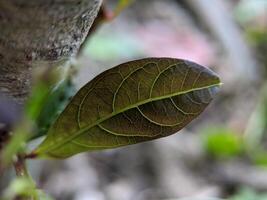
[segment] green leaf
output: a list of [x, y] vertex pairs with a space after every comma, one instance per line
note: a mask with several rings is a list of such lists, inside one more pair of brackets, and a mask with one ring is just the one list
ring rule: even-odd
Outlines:
[[216, 126], [214, 127], [210, 127], [204, 131], [204, 142], [203, 140], [204, 147], [207, 153], [215, 158], [222, 159], [231, 158], [239, 155], [243, 152], [244, 148], [244, 144], [242, 139], [237, 133], [230, 129], [224, 127]]
[[267, 198], [267, 193], [261, 193], [257, 192], [254, 190], [250, 188], [241, 188], [235, 195], [228, 199], [229, 200], [266, 200]]
[[38, 192], [36, 189], [36, 187], [33, 181], [28, 178], [24, 177], [19, 177], [15, 179], [11, 182], [11, 183], [7, 189], [4, 194], [4, 199], [34, 199], [34, 200], [38, 198]]
[[210, 70], [192, 62], [184, 60], [167, 58], [147, 58], [122, 64], [102, 73], [88, 83], [76, 94], [62, 113], [51, 127], [45, 140], [33, 153], [37, 154], [40, 157], [50, 157], [63, 158], [71, 156], [80, 152], [107, 149], [133, 144], [167, 136], [177, 132], [185, 126], [202, 112], [210, 102], [218, 90], [220, 83], [219, 77]]
[[67, 79], [62, 81], [51, 90], [49, 92], [46, 97], [42, 107], [40, 110], [39, 114], [36, 118], [37, 129], [35, 133], [32, 137], [31, 139], [34, 139], [38, 137], [42, 136], [46, 134], [50, 126], [55, 120], [59, 114], [63, 111], [69, 101], [70, 97], [75, 93], [74, 86], [72, 82], [68, 77]]

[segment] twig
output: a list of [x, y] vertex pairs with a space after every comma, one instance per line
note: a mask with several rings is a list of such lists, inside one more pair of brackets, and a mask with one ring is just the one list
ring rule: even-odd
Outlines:
[[33, 192], [28, 196], [20, 195], [16, 196], [15, 200], [19, 199], [20, 200], [39, 200], [38, 195], [37, 189], [35, 187], [35, 183], [31, 176], [30, 175], [27, 168], [25, 160], [25, 155], [24, 155], [18, 154], [20, 155], [17, 155], [16, 159], [13, 164], [16, 172], [16, 174], [18, 177], [22, 177], [28, 179], [31, 183], [32, 181], [33, 187]]
[[37, 154], [35, 152], [31, 152], [31, 153], [24, 155], [24, 159], [33, 159], [37, 157]]
[[20, 155], [19, 154], [14, 162], [14, 165], [13, 163], [16, 173], [16, 175], [19, 177], [25, 177], [29, 178], [29, 174], [27, 169], [24, 156]]

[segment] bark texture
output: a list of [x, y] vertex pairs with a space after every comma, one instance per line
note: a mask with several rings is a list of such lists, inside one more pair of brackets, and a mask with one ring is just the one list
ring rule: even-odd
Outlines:
[[55, 66], [75, 56], [81, 44], [84, 40], [96, 16], [102, 1], [102, 0], [14, 0], [0, 0], [0, 92], [7, 96], [11, 96], [15, 98], [17, 102], [22, 103], [27, 96], [30, 87], [31, 73], [33, 67], [45, 64]]

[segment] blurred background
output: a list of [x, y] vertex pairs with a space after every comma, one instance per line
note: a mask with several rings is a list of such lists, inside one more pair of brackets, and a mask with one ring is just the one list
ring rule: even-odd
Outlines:
[[[267, 72], [267, 0], [218, 0], [214, 1], [206, 0], [135, 0], [113, 20], [102, 24], [87, 39], [77, 62], [78, 68], [74, 82], [78, 89], [101, 72], [123, 62], [144, 57], [171, 57], [187, 59], [208, 67], [215, 71], [221, 77], [223, 84], [221, 91], [217, 97], [201, 116], [177, 134], [158, 140], [116, 149], [98, 152], [80, 154], [63, 161], [30, 161], [30, 167], [34, 177], [42, 188], [57, 200], [165, 200], [184, 199], [193, 200], [198, 199], [263, 200], [267, 200]], [[110, 0], [106, 2], [106, 10], [113, 10], [117, 5], [117, 0]]]

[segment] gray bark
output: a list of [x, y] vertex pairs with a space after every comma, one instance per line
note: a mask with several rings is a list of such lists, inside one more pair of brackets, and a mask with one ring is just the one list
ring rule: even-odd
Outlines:
[[31, 76], [32, 69], [36, 66], [45, 64], [51, 66], [56, 66], [60, 63], [64, 62], [75, 56], [81, 44], [84, 40], [96, 16], [102, 1], [102, 0], [14, 0], [0, 0], [0, 93], [15, 98], [17, 102], [22, 103], [26, 98], [30, 88]]

